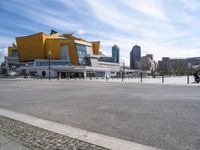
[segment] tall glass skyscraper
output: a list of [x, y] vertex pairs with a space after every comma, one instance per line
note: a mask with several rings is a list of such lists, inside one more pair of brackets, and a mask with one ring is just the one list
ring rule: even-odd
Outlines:
[[141, 47], [137, 45], [133, 46], [133, 47], [130, 53], [130, 68], [133, 69], [138, 69], [136, 64], [138, 60], [139, 61], [141, 58]]
[[118, 63], [119, 63], [120, 53], [120, 48], [116, 45], [115, 44], [112, 48], [112, 57], [115, 58], [115, 62]]

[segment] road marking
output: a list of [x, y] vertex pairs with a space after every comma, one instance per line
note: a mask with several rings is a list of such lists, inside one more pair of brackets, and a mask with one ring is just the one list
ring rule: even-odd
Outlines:
[[100, 134], [88, 131], [62, 124], [38, 118], [24, 114], [0, 108], [0, 115], [19, 121], [38, 127], [44, 129], [60, 134], [73, 138], [87, 142], [93, 144], [104, 147], [109, 149], [116, 150], [157, 150], [159, 149], [155, 148], [125, 140]]

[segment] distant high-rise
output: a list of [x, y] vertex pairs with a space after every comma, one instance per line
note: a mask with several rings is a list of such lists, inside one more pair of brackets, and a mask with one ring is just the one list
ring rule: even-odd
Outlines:
[[130, 68], [133, 69], [138, 69], [136, 63], [137, 65], [137, 63], [141, 58], [141, 47], [137, 45], [133, 46], [133, 47], [130, 53]]
[[118, 63], [119, 63], [120, 52], [120, 48], [116, 45], [115, 44], [112, 48], [112, 57], [115, 58], [117, 64]]

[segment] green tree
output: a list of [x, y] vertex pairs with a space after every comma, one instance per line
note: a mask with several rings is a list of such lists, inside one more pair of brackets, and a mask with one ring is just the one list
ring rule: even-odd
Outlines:
[[175, 70], [177, 75], [186, 75], [188, 71], [188, 67], [186, 63], [180, 62], [179, 61], [176, 65]]

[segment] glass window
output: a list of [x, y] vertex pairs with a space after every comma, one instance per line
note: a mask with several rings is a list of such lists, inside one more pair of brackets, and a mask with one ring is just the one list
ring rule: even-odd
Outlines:
[[79, 51], [85, 51], [86, 53], [86, 45], [78, 44], [76, 44], [76, 50]]
[[81, 65], [85, 65], [85, 61], [84, 58], [78, 58], [80, 66]]
[[78, 57], [86, 57], [87, 55], [87, 53], [83, 51], [77, 51]]
[[61, 60], [68, 60], [66, 61], [70, 62], [70, 58], [69, 53], [68, 46], [64, 45], [65, 46], [61, 46]]
[[87, 53], [86, 46], [87, 45], [77, 44], [76, 44], [77, 58], [78, 56], [79, 65], [82, 65], [80, 66], [84, 65], [88, 65]]
[[12, 57], [18, 57], [18, 51], [16, 50], [12, 50]]
[[86, 46], [87, 55], [88, 54], [93, 55], [92, 47], [88, 46]]

